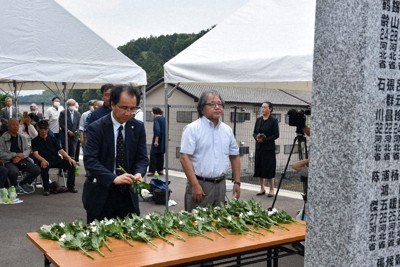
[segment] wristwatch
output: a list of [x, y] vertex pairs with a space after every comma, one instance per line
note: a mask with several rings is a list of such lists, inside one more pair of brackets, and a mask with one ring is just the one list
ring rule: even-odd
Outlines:
[[239, 186], [241, 185], [241, 182], [234, 181], [234, 185], [235, 184]]

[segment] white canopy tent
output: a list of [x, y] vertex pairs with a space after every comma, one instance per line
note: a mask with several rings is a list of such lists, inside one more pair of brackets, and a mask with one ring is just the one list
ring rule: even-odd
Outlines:
[[[192, 83], [223, 86], [253, 87], [269, 89], [285, 89], [311, 91], [312, 87], [312, 75], [313, 59], [316, 0], [251, 0], [232, 15], [164, 65], [165, 96], [166, 112], [168, 111], [168, 98], [174, 91], [168, 92], [167, 83]], [[166, 173], [168, 181], [168, 153], [166, 159]]]
[[305, 90], [311, 90], [314, 38], [315, 8], [315, 0], [251, 0], [232, 15], [186, 49], [166, 63], [164, 67], [164, 77], [166, 83], [195, 83], [208, 84], [212, 83], [225, 84], [231, 86]]
[[53, 0], [1, 0], [0, 19], [4, 25], [0, 29], [0, 87], [3, 91], [10, 90], [16, 92], [20, 90], [47, 89], [59, 89], [65, 87], [83, 89], [99, 89], [102, 83], [129, 83], [137, 86], [147, 84], [145, 71], [105, 41]]
[[[16, 98], [21, 90], [32, 90], [39, 89], [62, 90], [63, 94], [62, 98], [66, 101], [68, 89], [98, 89], [105, 83], [131, 84], [135, 86], [142, 86], [142, 92], [147, 83], [145, 71], [105, 41], [53, 0], [1, 0], [0, 19], [3, 25], [0, 29], [0, 90], [6, 93], [11, 92]], [[145, 106], [145, 96], [143, 101]]]

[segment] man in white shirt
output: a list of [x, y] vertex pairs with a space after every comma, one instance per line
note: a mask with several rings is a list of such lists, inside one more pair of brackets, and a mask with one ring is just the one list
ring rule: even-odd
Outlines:
[[80, 141], [82, 145], [83, 151], [84, 152], [85, 152], [86, 136], [86, 129], [87, 127], [86, 120], [89, 114], [94, 111], [97, 107], [97, 100], [91, 100], [88, 102], [89, 108], [89, 110], [85, 111], [86, 112], [82, 113], [79, 124], [80, 137]]
[[232, 168], [234, 184], [233, 189], [234, 198], [240, 199], [240, 162], [239, 149], [231, 128], [220, 120], [223, 113], [224, 103], [221, 96], [216, 92], [210, 92], [203, 92], [198, 101], [197, 109], [200, 118], [186, 126], [183, 131], [181, 142], [180, 161], [188, 181], [186, 188], [184, 199], [185, 211], [191, 211], [198, 206], [206, 207], [210, 204], [213, 206], [218, 206], [224, 203], [226, 191], [225, 178], [226, 173], [229, 168], [229, 161]]
[[52, 101], [53, 103], [52, 107], [48, 108], [45, 114], [45, 118], [49, 120], [49, 126], [50, 130], [54, 133], [54, 135], [61, 146], [61, 142], [60, 129], [59, 120], [60, 112], [64, 110], [64, 109], [60, 104], [60, 98], [56, 96], [57, 97], [53, 97]]
[[143, 122], [143, 112], [139, 106], [135, 113], [134, 117], [135, 119], [140, 121]]

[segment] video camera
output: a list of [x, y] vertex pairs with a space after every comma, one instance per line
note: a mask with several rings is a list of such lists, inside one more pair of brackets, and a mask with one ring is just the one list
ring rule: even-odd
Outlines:
[[311, 115], [311, 109], [301, 110], [299, 111], [295, 109], [292, 109], [288, 111], [287, 114], [289, 118], [289, 126], [296, 126], [296, 133], [299, 134], [304, 134], [303, 128], [305, 127], [306, 123], [306, 115]]

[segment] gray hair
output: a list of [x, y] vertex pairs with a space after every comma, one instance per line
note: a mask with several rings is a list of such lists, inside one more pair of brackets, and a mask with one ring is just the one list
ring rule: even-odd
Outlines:
[[198, 114], [200, 118], [203, 116], [203, 110], [206, 103], [207, 99], [210, 95], [218, 97], [224, 106], [224, 101], [219, 93], [215, 91], [204, 91], [199, 98], [199, 100], [197, 104], [197, 108]]

